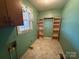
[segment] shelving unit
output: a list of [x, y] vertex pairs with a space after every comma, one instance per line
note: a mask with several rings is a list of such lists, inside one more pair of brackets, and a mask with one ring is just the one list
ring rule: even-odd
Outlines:
[[42, 19], [40, 19], [38, 23], [38, 36], [39, 40], [40, 38], [44, 38], [44, 20]]
[[60, 27], [61, 17], [56, 17], [54, 18], [53, 27], [53, 32], [52, 39], [60, 40], [59, 39]]

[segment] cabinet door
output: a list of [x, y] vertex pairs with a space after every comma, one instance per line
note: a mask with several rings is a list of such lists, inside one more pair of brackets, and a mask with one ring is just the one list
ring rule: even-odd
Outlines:
[[24, 24], [23, 23], [22, 10], [20, 3], [20, 0], [5, 0], [6, 2], [8, 13], [8, 18], [10, 25], [15, 26], [20, 25]]
[[4, 0], [0, 0], [0, 27], [1, 27], [9, 25], [8, 23], [7, 12], [5, 2]]

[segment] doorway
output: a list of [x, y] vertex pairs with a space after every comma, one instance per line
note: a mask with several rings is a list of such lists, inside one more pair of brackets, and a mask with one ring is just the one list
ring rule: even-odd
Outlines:
[[45, 18], [44, 21], [44, 36], [47, 37], [52, 37], [53, 29], [53, 19], [49, 18]]

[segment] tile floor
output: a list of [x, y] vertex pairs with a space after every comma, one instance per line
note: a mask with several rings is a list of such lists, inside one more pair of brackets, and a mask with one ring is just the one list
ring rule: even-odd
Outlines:
[[52, 40], [51, 38], [47, 37], [43, 38], [45, 39], [37, 39], [33, 45], [30, 47], [33, 47], [33, 49], [30, 49], [29, 47], [28, 51], [26, 51], [24, 55], [23, 55], [21, 59], [60, 59], [59, 53], [62, 53], [64, 57], [64, 59], [66, 59], [62, 49], [58, 41], [56, 40]]

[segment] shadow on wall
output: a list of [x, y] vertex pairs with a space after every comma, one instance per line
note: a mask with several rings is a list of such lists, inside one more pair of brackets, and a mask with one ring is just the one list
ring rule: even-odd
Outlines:
[[10, 37], [12, 37], [12, 33], [14, 29], [14, 27], [3, 27], [5, 28], [0, 28], [0, 47], [4, 46], [7, 42]]
[[9, 42], [14, 40], [15, 36], [13, 33], [14, 29], [14, 27], [3, 27], [5, 28], [0, 28], [0, 59], [2, 58], [3, 59], [10, 59], [9, 52], [8, 53], [8, 48]]
[[[71, 37], [65, 32], [61, 30], [60, 38], [60, 42], [64, 51], [65, 55], [67, 59], [77, 59], [79, 56], [78, 52], [76, 50], [75, 45], [74, 47], [73, 42], [70, 41], [74, 38]], [[62, 34], [62, 35], [61, 36], [61, 34]]]

